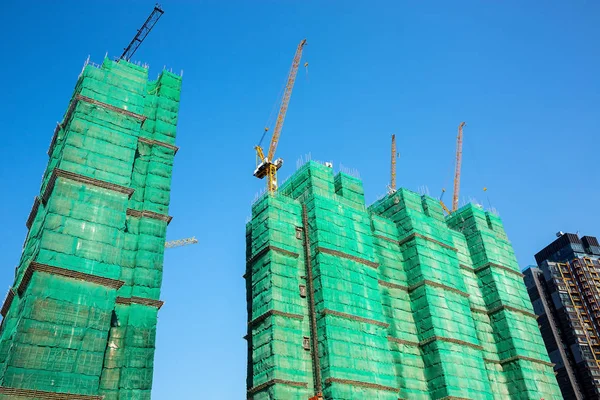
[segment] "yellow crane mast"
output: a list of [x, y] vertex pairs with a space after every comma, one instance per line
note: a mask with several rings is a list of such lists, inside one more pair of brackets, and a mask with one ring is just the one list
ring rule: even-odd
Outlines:
[[396, 141], [395, 134], [392, 134], [391, 151], [391, 179], [389, 189], [389, 193], [393, 193], [396, 192], [396, 164], [397, 156], [396, 145]]
[[[254, 172], [254, 176], [260, 179], [267, 177], [267, 188], [270, 193], [274, 193], [277, 189], [277, 177], [276, 179], [277, 170], [282, 167], [283, 162], [282, 158], [274, 159], [281, 132], [285, 118], [302, 55], [303, 48], [306, 43], [306, 39], [303, 39], [298, 46], [294, 58], [288, 77], [276, 123], [269, 147], [269, 151], [266, 158], [260, 142], [255, 148], [260, 162]], [[269, 129], [265, 128], [265, 134]]]
[[466, 122], [461, 122], [458, 128], [457, 143], [456, 158], [456, 162], [454, 182], [454, 190], [452, 206], [452, 210], [453, 212], [457, 210], [459, 201], [460, 181], [461, 172], [462, 154], [463, 130], [464, 125], [465, 127]]

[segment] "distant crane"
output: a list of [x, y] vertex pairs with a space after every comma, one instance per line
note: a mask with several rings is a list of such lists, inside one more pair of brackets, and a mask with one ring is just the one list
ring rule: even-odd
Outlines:
[[118, 58], [121, 60], [130, 61], [134, 54], [153, 28], [163, 14], [164, 12], [159, 4], [156, 4], [153, 10], [145, 22], [142, 26], [129, 44], [124, 50], [122, 55]]
[[391, 141], [391, 178], [389, 188], [389, 193], [391, 194], [396, 192], [396, 164], [397, 156], [396, 145], [396, 141], [395, 134], [392, 134]]
[[454, 182], [454, 190], [452, 206], [452, 210], [453, 212], [457, 210], [459, 201], [460, 181], [461, 173], [462, 153], [463, 131], [463, 127], [467, 124], [464, 122], [460, 122], [458, 129], [457, 141], [456, 158], [456, 162]]
[[306, 43], [306, 39], [303, 39], [298, 46], [292, 64], [288, 77], [279, 112], [269, 147], [269, 151], [266, 157], [261, 146], [263, 139], [270, 128], [266, 127], [259, 143], [255, 148], [258, 158], [260, 162], [257, 166], [254, 172], [254, 176], [260, 179], [267, 177], [267, 188], [270, 194], [275, 192], [278, 186], [276, 177], [277, 171], [282, 166], [283, 162], [282, 158], [274, 159], [281, 132], [291, 96], [302, 54], [303, 48]]
[[170, 241], [165, 242], [165, 248], [172, 248], [190, 245], [198, 243], [198, 240], [194, 237], [190, 237], [192, 238], [187, 238]]
[[448, 214], [452, 213], [451, 212], [444, 203], [443, 200], [443, 196], [446, 190], [443, 187], [439, 200], [440, 204], [445, 212]]

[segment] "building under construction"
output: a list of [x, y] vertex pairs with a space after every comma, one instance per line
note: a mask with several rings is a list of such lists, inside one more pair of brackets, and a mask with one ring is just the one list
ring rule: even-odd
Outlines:
[[361, 180], [342, 173], [334, 174], [331, 167], [310, 161], [302, 167], [274, 193], [267, 193], [252, 206], [252, 220], [247, 224], [247, 265], [246, 274], [248, 325], [248, 358], [247, 397], [254, 400], [323, 398], [328, 399], [558, 399], [561, 395], [516, 259], [499, 218], [475, 205], [468, 205], [446, 216], [438, 200], [403, 189], [395, 191], [366, 208]]
[[541, 329], [550, 358], [554, 362], [560, 388], [565, 399], [583, 399], [600, 398], [600, 245], [595, 237], [585, 236], [580, 238], [575, 234], [559, 232], [557, 239], [534, 256], [538, 267], [529, 267], [525, 272], [525, 280]]
[[181, 77], [164, 70], [155, 81], [148, 81], [148, 69], [122, 60], [116, 62], [106, 58], [100, 66], [87, 62], [78, 79], [66, 112], [56, 128], [48, 151], [49, 159], [39, 192], [26, 223], [28, 231], [14, 281], [0, 311], [4, 318], [0, 330], [0, 399], [149, 399], [152, 385], [157, 315], [162, 303], [160, 296], [166, 229], [171, 218], [168, 214], [172, 167], [176, 151], [175, 142], [181, 83]]

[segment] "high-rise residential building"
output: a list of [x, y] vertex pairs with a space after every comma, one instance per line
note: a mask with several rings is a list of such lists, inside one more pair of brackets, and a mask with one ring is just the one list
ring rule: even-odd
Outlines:
[[306, 400], [320, 393], [325, 400], [376, 399], [382, 400], [415, 399], [558, 399], [561, 394], [513, 250], [499, 218], [476, 205], [468, 205], [446, 217], [438, 200], [403, 189], [387, 195], [369, 207], [365, 206], [362, 181], [343, 173], [334, 174], [331, 167], [310, 161], [302, 167], [272, 195], [266, 194], [253, 205], [251, 222], [247, 224], [247, 264], [246, 275], [248, 322], [248, 355], [247, 398], [255, 400]]
[[550, 358], [555, 365], [555, 370], [564, 399], [584, 399], [600, 398], [600, 246], [596, 237], [586, 236], [580, 238], [575, 234], [558, 232], [558, 238], [535, 255], [537, 267], [533, 266], [525, 270], [525, 282], [536, 313]]
[[14, 280], [0, 311], [3, 318], [0, 328], [0, 399], [150, 399], [152, 385], [157, 315], [162, 303], [160, 296], [166, 228], [171, 218], [168, 214], [173, 159], [177, 149], [175, 142], [181, 83], [179, 76], [163, 70], [156, 80], [149, 81], [147, 68], [122, 60], [117, 62], [106, 58], [101, 65], [86, 63], [77, 81], [74, 92], [61, 122], [57, 125], [48, 151], [49, 161], [27, 222], [28, 232]]

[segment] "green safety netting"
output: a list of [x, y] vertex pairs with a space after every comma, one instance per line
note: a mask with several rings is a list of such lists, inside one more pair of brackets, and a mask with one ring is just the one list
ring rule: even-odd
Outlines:
[[314, 162], [308, 162], [283, 184], [276, 195], [265, 195], [252, 206], [252, 221], [247, 224], [247, 290], [249, 331], [248, 396], [255, 399], [306, 399], [314, 395], [320, 381], [325, 399], [433, 399], [450, 398], [491, 399], [560, 398], [560, 393], [514, 255], [499, 218], [471, 204], [446, 218], [438, 200], [403, 189], [387, 196], [366, 208], [361, 180]]
[[29, 230], [13, 286], [2, 308], [5, 315], [0, 332], [0, 398], [54, 398], [51, 393], [88, 395], [90, 399], [149, 399], [151, 394], [157, 316], [162, 278], [163, 257], [168, 215], [173, 158], [177, 149], [174, 145], [182, 78], [164, 70], [155, 81], [148, 81], [148, 69], [124, 61], [116, 62], [106, 58], [101, 66], [87, 64], [80, 75], [67, 111], [57, 128], [48, 153], [50, 158], [28, 222]]

